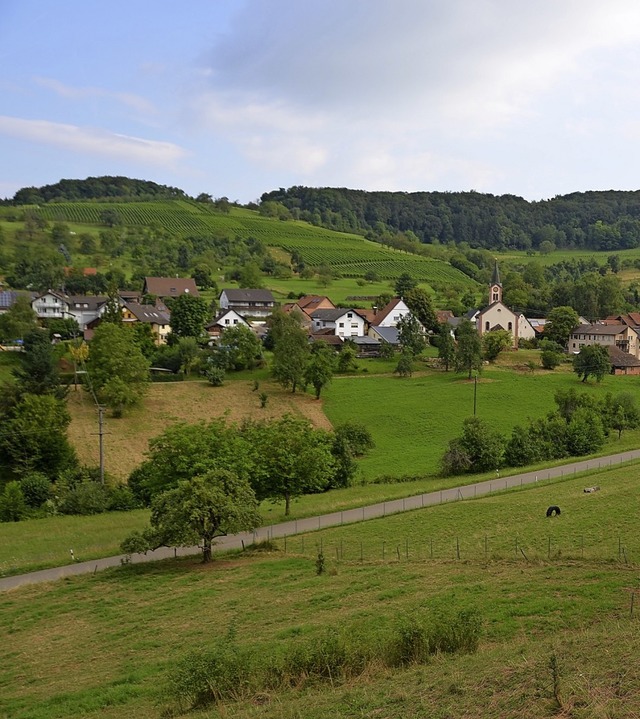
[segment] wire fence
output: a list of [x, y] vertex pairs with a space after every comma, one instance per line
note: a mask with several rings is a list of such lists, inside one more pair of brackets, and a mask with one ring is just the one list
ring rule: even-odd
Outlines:
[[435, 535], [418, 540], [409, 537], [374, 540], [328, 540], [307, 535], [287, 536], [269, 540], [278, 550], [291, 555], [314, 559], [321, 553], [328, 560], [351, 562], [397, 562], [462, 561], [483, 562], [512, 560], [526, 562], [577, 560], [615, 562], [626, 565], [635, 565], [640, 559], [640, 538], [618, 536], [606, 541], [583, 535], [570, 536], [520, 537], [492, 536], [488, 535], [471, 537]]

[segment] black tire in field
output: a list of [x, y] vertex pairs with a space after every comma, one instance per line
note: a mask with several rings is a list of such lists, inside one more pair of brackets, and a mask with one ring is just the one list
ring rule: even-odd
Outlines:
[[549, 507], [546, 512], [546, 516], [549, 517], [556, 515], [560, 515], [561, 511], [559, 507], [554, 505]]

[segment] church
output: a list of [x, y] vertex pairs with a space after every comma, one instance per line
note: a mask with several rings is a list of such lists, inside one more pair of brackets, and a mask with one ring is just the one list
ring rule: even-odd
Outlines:
[[536, 336], [533, 328], [523, 313], [515, 313], [502, 302], [502, 294], [503, 290], [497, 262], [496, 260], [494, 267], [489, 289], [489, 305], [479, 312], [476, 316], [476, 326], [480, 337], [489, 332], [504, 329], [512, 334], [512, 348], [517, 350], [519, 339], [532, 339]]

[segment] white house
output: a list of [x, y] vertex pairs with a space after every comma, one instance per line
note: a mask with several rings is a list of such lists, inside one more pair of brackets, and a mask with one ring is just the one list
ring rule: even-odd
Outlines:
[[311, 313], [313, 325], [312, 330], [313, 334], [332, 334], [341, 337], [361, 337], [365, 335], [365, 328], [366, 322], [365, 318], [354, 309], [349, 309], [339, 308], [337, 309], [318, 309]]
[[376, 312], [370, 322], [371, 326], [387, 328], [390, 327], [397, 327], [398, 322], [403, 318], [411, 314], [410, 310], [402, 298], [394, 298], [384, 307]]
[[69, 306], [69, 316], [72, 316], [77, 322], [81, 330], [86, 329], [88, 324], [102, 315], [104, 311], [109, 298], [106, 296], [69, 296], [67, 299]]
[[267, 317], [272, 313], [276, 306], [274, 298], [272, 294], [269, 290], [256, 289], [223, 289], [220, 294], [219, 299], [219, 305], [221, 310], [233, 310], [242, 317]]
[[52, 290], [48, 291], [36, 297], [31, 303], [32, 307], [38, 318], [45, 319], [63, 319], [71, 317], [69, 298], [62, 293]]

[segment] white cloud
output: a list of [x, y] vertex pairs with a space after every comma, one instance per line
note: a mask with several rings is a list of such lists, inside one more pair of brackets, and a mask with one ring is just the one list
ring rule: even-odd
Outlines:
[[[271, 0], [246, 0], [228, 35], [212, 49], [198, 79], [206, 84], [194, 105], [200, 123], [237, 146], [251, 162], [267, 168], [283, 168], [302, 181], [318, 184], [350, 184], [365, 188], [423, 189], [442, 186], [493, 191], [495, 184], [513, 177], [512, 158], [496, 156], [501, 143], [520, 146], [537, 141], [560, 142], [577, 127], [587, 143], [589, 134], [605, 132], [608, 123], [597, 117], [598, 101], [626, 72], [621, 55], [640, 42], [640, 4], [635, 0], [537, 0], [397, 0], [393, 4], [385, 0]], [[622, 92], [632, 78], [623, 78], [617, 91]]]
[[74, 125], [51, 122], [46, 120], [30, 120], [0, 115], [0, 133], [16, 138], [60, 147], [74, 152], [103, 155], [158, 165], [171, 165], [187, 155], [184, 149], [170, 142], [155, 141], [108, 132], [102, 129], [81, 127]]
[[155, 114], [156, 110], [153, 103], [142, 97], [133, 93], [121, 92], [113, 92], [102, 88], [92, 87], [73, 87], [65, 84], [53, 78], [41, 77], [37, 77], [33, 80], [41, 86], [46, 88], [65, 98], [79, 100], [94, 98], [104, 98], [117, 101], [129, 107], [142, 114]]

